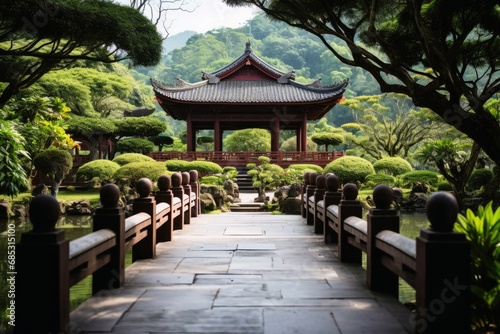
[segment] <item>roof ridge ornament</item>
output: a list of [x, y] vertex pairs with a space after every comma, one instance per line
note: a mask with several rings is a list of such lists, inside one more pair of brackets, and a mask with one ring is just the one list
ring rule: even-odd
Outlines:
[[201, 71], [202, 75], [202, 80], [208, 80], [208, 83], [211, 84], [216, 84], [220, 82], [220, 78], [215, 75], [214, 74], [203, 71]]
[[251, 42], [249, 41], [247, 41], [246, 44], [245, 52], [248, 53], [246, 52], [251, 52], [249, 53], [253, 52], [251, 45]]
[[296, 76], [295, 75], [295, 70], [291, 70], [293, 71], [286, 73], [279, 78], [277, 79], [278, 83], [282, 84], [286, 84], [290, 81], [288, 80], [295, 80]]

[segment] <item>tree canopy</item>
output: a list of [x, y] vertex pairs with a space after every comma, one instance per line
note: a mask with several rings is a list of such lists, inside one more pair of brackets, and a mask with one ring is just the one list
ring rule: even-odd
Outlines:
[[8, 100], [22, 89], [27, 88], [49, 71], [66, 67], [78, 60], [98, 61], [108, 63], [127, 59], [134, 65], [155, 65], [161, 58], [162, 39], [155, 26], [137, 10], [108, 1], [98, 0], [46, 0], [42, 2], [35, 0], [5, 0], [0, 3], [0, 81], [8, 84], [0, 97], [0, 107], [3, 107]]
[[[229, 5], [254, 5], [260, 8], [271, 18], [305, 30], [318, 37], [336, 58], [348, 65], [360, 67], [368, 71], [378, 83], [382, 92], [392, 92], [404, 94], [410, 97], [416, 106], [429, 108], [445, 121], [478, 143], [496, 164], [500, 164], [500, 126], [497, 120], [485, 106], [500, 90], [499, 66], [500, 62], [500, 7], [498, 1], [493, 0], [449, 1], [445, 0], [374, 1], [368, 3], [362, 0], [345, 1], [339, 0], [324, 1], [318, 0], [297, 1], [277, 0], [266, 1], [256, 0], [224, 0]], [[328, 40], [328, 36], [334, 37], [336, 41], [349, 50], [349, 56], [341, 52]]]

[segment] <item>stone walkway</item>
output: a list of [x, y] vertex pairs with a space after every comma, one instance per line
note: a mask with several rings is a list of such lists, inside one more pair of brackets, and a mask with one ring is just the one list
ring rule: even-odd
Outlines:
[[396, 300], [370, 292], [364, 285], [364, 272], [359, 268], [342, 264], [335, 258], [336, 246], [324, 244], [321, 236], [314, 235], [311, 227], [305, 225], [303, 217], [265, 213], [226, 213], [215, 215], [204, 214], [196, 218], [182, 230], [174, 232], [174, 241], [157, 245], [157, 259], [136, 262], [127, 268], [125, 288], [105, 291], [87, 301], [71, 314], [71, 327], [75, 333], [113, 333], [117, 334], [168, 333], [258, 333], [273, 334], [370, 333], [411, 333], [410, 312]]

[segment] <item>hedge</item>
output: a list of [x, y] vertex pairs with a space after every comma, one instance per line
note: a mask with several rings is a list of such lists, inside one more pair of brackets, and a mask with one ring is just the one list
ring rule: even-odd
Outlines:
[[395, 177], [391, 175], [381, 174], [372, 174], [365, 177], [365, 184], [369, 185], [369, 182], [373, 183], [373, 185], [384, 184], [389, 185], [391, 186], [395, 184]]
[[396, 176], [412, 171], [412, 167], [405, 159], [398, 157], [387, 157], [374, 162], [373, 166], [375, 170], [378, 174], [386, 174]]
[[158, 162], [154, 161], [152, 162], [133, 162], [120, 167], [114, 174], [114, 179], [126, 179], [130, 180], [130, 184], [133, 185], [141, 178], [146, 177], [150, 179], [151, 181], [156, 182], [160, 176], [167, 173], [167, 170], [163, 162]]
[[417, 171], [412, 171], [401, 175], [400, 178], [402, 182], [403, 187], [411, 186], [412, 183], [420, 182], [426, 184], [433, 186], [437, 186], [439, 179], [439, 174], [435, 172], [424, 170], [415, 170]]
[[324, 169], [324, 173], [332, 173], [339, 177], [343, 184], [350, 182], [356, 183], [357, 182], [363, 183], [368, 175], [375, 173], [374, 169], [371, 163], [367, 160], [359, 157], [353, 156], [344, 156], [336, 159], [327, 165]]
[[324, 172], [323, 171], [323, 169], [321, 166], [313, 164], [292, 164], [287, 168], [303, 171], [314, 171], [320, 173]]
[[115, 173], [121, 166], [117, 163], [109, 160], [103, 159], [88, 162], [83, 165], [79, 167], [76, 176], [78, 179], [82, 178], [87, 181], [93, 179], [97, 179], [97, 182], [101, 182], [103, 181], [112, 179]]
[[136, 153], [127, 153], [116, 156], [112, 161], [119, 164], [121, 166], [123, 166], [130, 163], [137, 162], [154, 162], [156, 161], [152, 158], [148, 156], [142, 154]]

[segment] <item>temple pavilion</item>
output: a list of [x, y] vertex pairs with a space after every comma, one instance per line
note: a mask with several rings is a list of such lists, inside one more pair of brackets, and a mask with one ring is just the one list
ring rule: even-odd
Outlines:
[[[238, 165], [237, 161], [247, 164], [250, 156], [269, 155], [273, 163], [284, 165], [303, 162], [318, 163], [318, 158], [329, 162], [344, 152], [307, 152], [307, 121], [320, 119], [341, 100], [348, 84], [347, 80], [338, 84], [323, 86], [319, 80], [306, 84], [295, 81], [295, 72], [282, 72], [260, 58], [253, 52], [250, 42], [247, 42], [244, 53], [228, 65], [210, 73], [202, 72], [202, 80], [192, 84], [178, 78], [174, 84], [166, 84], [153, 79], [151, 81], [157, 101], [172, 119], [187, 121], [187, 152], [182, 156], [171, 156], [173, 152], [158, 152], [154, 157], [159, 160], [175, 158], [191, 159], [206, 158], [224, 165]], [[222, 141], [224, 131], [245, 129], [260, 128], [269, 130], [271, 135], [271, 152], [255, 152], [251, 155], [247, 152], [224, 152]], [[196, 134], [201, 130], [214, 130], [214, 152], [196, 152]], [[296, 146], [297, 152], [280, 152], [280, 130], [295, 130], [297, 141]]]

